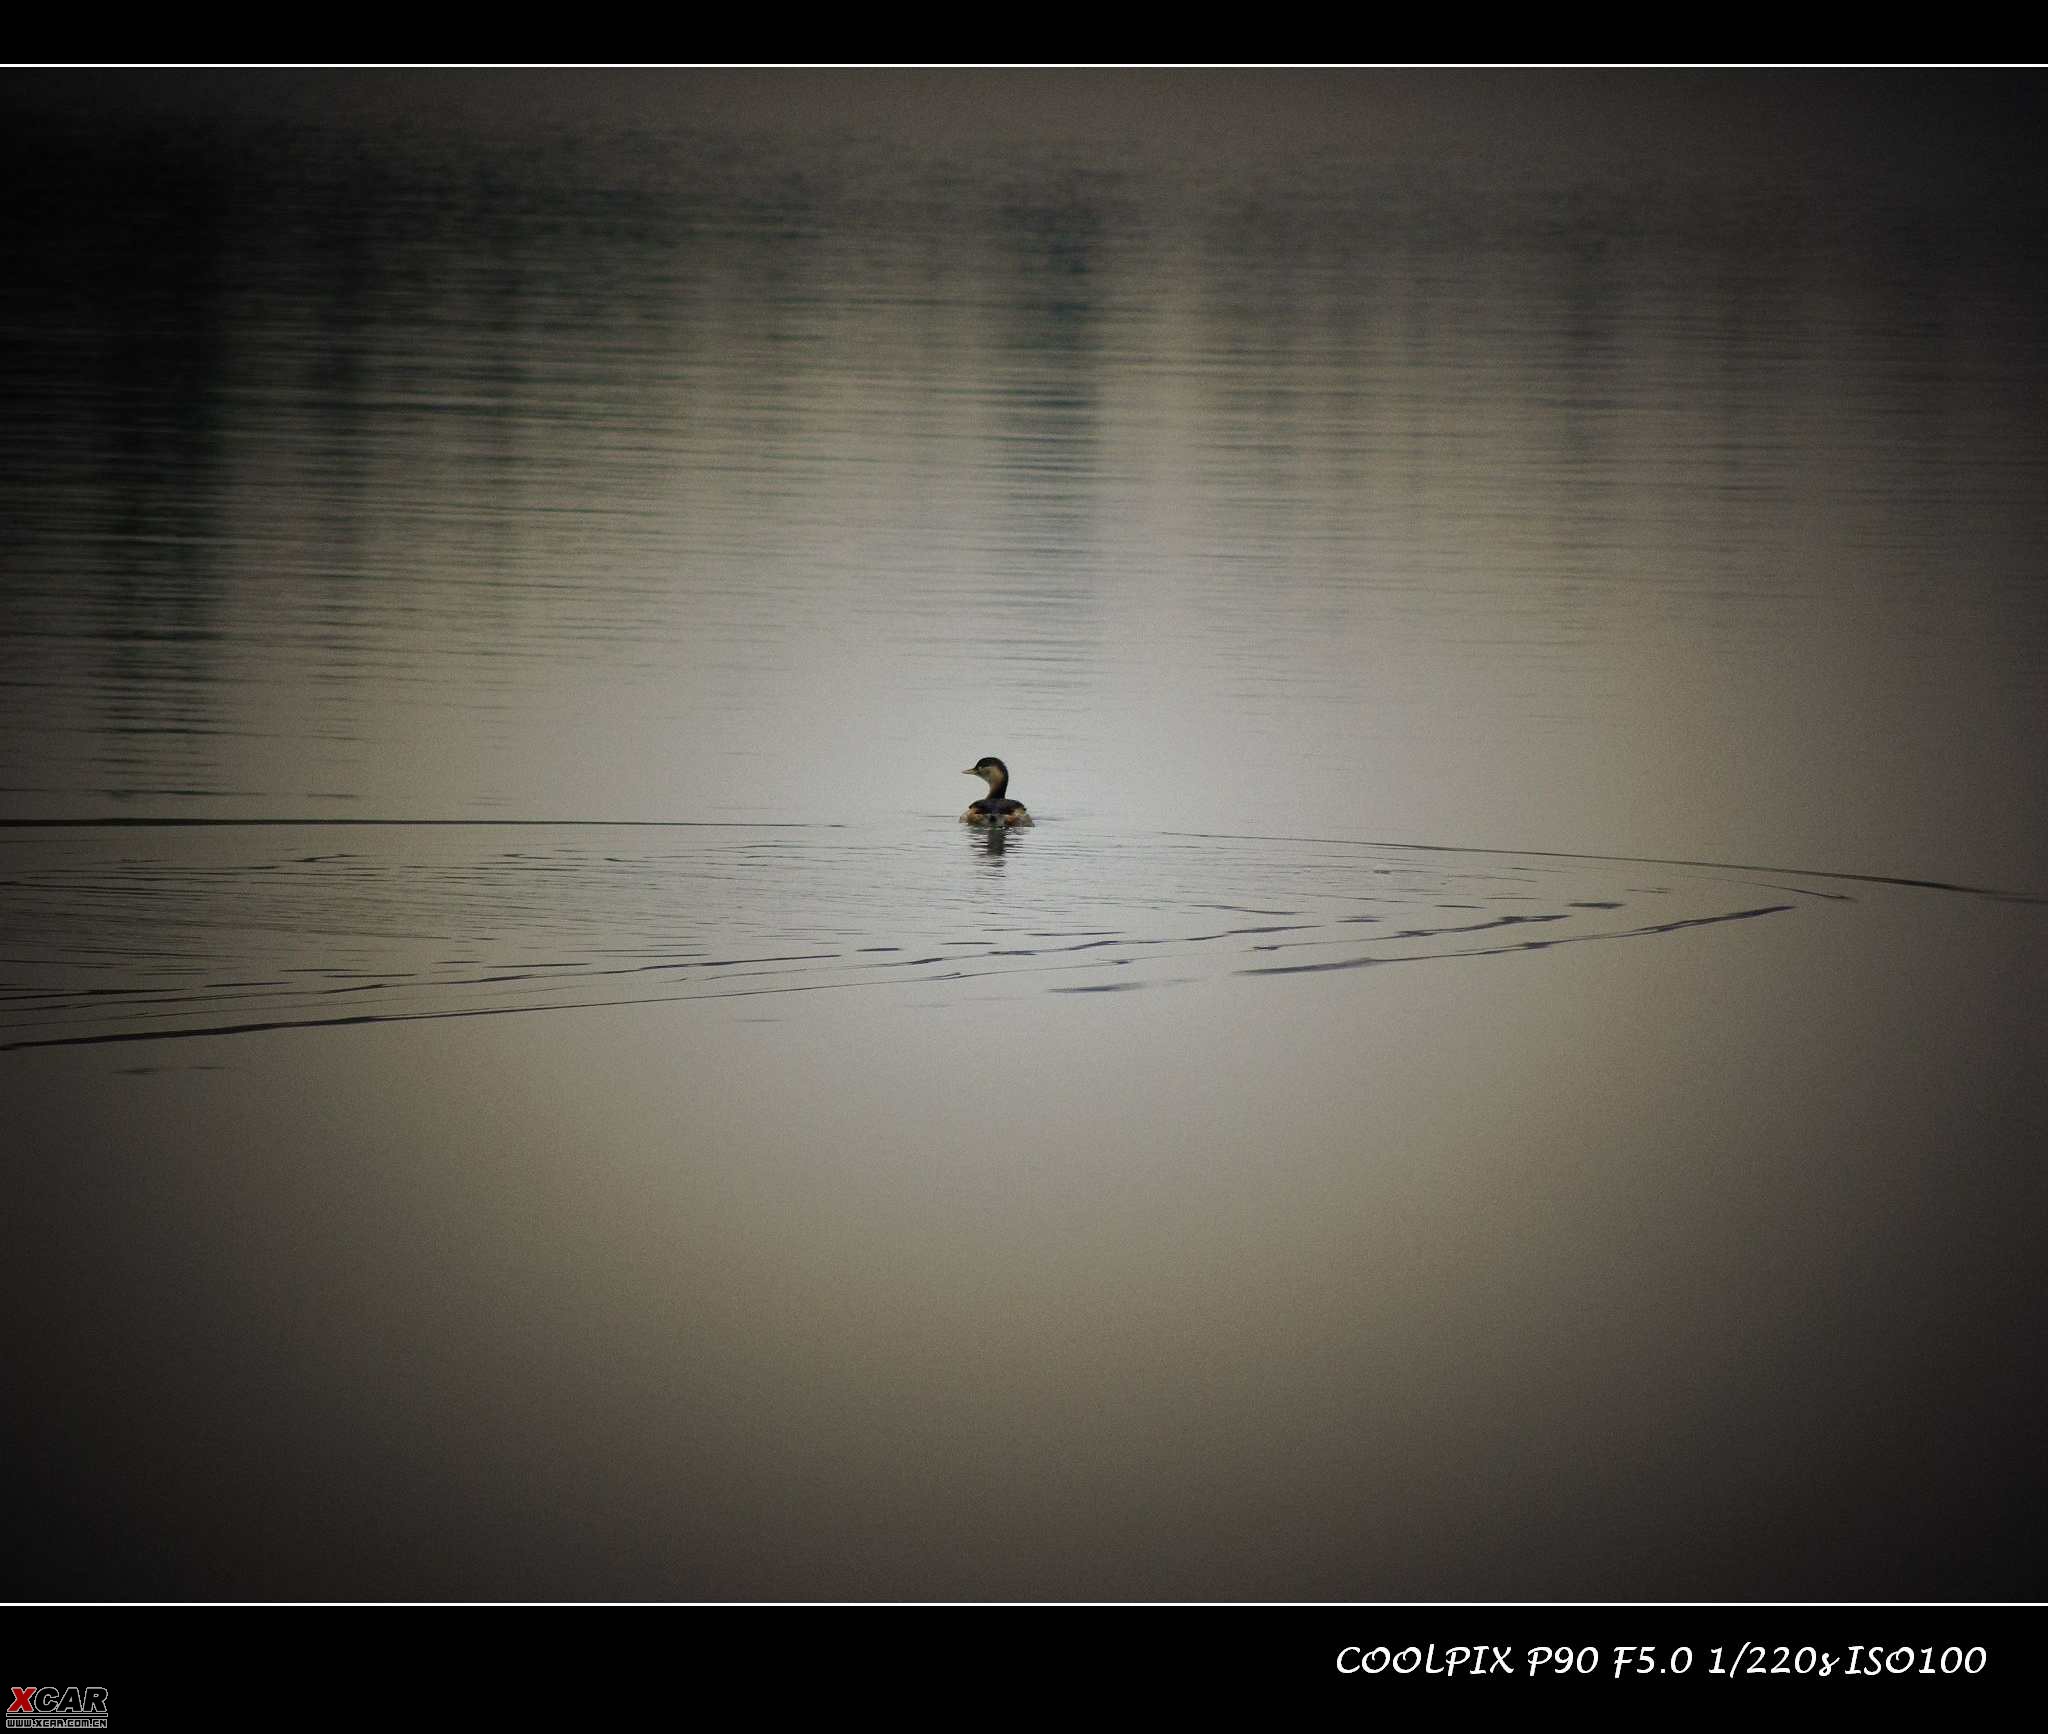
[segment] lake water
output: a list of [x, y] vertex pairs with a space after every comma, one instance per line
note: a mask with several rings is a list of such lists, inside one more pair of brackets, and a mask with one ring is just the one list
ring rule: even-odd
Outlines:
[[[2048, 875], [2048, 210], [2033, 78], [1473, 75], [13, 75], [0, 285], [0, 1099], [16, 1240], [8, 1347], [17, 1386], [66, 1393], [15, 1433], [30, 1523], [1, 1580], [13, 1596], [1864, 1598], [2039, 1595]], [[1037, 826], [993, 838], [956, 823], [980, 755], [1002, 754]]]

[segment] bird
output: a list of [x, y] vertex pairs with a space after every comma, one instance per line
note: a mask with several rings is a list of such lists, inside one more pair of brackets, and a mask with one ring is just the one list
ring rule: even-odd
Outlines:
[[985, 756], [963, 774], [981, 777], [989, 786], [988, 797], [973, 801], [961, 816], [962, 822], [974, 826], [1001, 826], [1007, 828], [1030, 826], [1033, 822], [1029, 813], [1022, 803], [1005, 795], [1009, 774], [1003, 760]]

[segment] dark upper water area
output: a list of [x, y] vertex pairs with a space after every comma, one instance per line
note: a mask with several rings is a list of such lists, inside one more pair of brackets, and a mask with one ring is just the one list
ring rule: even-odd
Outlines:
[[836, 822], [947, 809], [963, 763], [1000, 751], [1036, 810], [1155, 826], [1737, 860], [2012, 884], [2039, 879], [2048, 629], [2043, 325], [2048, 239], [2032, 75], [1350, 74], [164, 74], [12, 74], [0, 424], [0, 800], [9, 816], [465, 817]]

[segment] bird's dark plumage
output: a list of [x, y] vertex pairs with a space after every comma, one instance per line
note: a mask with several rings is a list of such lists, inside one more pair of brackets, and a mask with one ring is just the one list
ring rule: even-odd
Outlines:
[[961, 816], [963, 823], [982, 826], [999, 825], [1010, 828], [1030, 825], [1032, 821], [1029, 813], [1022, 803], [1006, 795], [1009, 772], [1002, 760], [985, 756], [964, 773], [982, 777], [989, 785], [989, 796], [973, 802]]

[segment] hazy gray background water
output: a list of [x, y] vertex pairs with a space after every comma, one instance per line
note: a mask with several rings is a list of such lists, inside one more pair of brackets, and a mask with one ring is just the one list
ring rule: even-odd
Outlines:
[[[2039, 1335], [2042, 906], [1879, 879], [2041, 892], [2048, 673], [2048, 224], [2032, 76], [585, 75], [13, 76], [0, 281], [0, 907], [15, 1186], [48, 1227], [16, 1272], [21, 1371], [114, 1366], [62, 1433], [24, 1433], [49, 1535], [15, 1553], [19, 1594], [1987, 1595], [2038, 1587]], [[1005, 755], [1040, 827], [995, 847], [952, 824], [981, 753]]]

